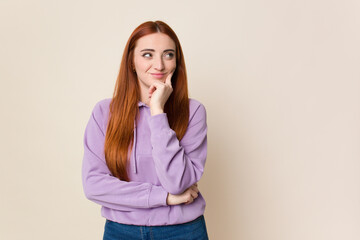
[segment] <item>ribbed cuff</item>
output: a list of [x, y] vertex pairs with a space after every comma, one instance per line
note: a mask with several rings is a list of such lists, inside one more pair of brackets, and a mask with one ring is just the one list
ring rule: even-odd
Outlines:
[[161, 186], [157, 186], [153, 185], [150, 191], [149, 196], [148, 203], [150, 208], [163, 206], [167, 206], [166, 202], [167, 198], [168, 192], [165, 191]]

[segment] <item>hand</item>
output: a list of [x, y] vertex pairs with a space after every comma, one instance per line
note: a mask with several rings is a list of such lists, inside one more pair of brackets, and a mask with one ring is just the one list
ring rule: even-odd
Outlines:
[[182, 194], [176, 195], [175, 195], [168, 193], [167, 200], [167, 205], [178, 205], [184, 203], [185, 203], [185, 205], [192, 203], [198, 196], [198, 193], [199, 191], [197, 187], [197, 183], [194, 184], [183, 192]]
[[170, 72], [165, 81], [165, 83], [158, 81], [156, 81], [150, 86], [149, 91], [149, 95], [150, 101], [149, 106], [150, 104], [151, 115], [160, 114], [158, 113], [163, 113], [164, 107], [166, 102], [171, 94], [173, 90], [171, 82], [171, 79], [175, 69]]

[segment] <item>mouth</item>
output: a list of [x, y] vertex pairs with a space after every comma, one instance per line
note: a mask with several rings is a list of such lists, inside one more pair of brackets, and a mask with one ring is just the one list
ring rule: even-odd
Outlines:
[[164, 77], [166, 75], [163, 73], [151, 73], [152, 76], [158, 79], [160, 79]]

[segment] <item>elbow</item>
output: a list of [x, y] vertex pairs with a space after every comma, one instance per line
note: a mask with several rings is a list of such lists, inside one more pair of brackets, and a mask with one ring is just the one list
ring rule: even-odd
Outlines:
[[94, 199], [94, 195], [91, 190], [90, 190], [88, 186], [87, 187], [85, 183], [83, 186], [83, 191], [85, 196], [88, 200], [92, 200]]
[[173, 195], [179, 195], [183, 193], [190, 187], [197, 182], [197, 180], [193, 180], [193, 181], [174, 182], [171, 182], [167, 181], [162, 184], [163, 188], [168, 192]]
[[92, 201], [96, 198], [96, 193], [95, 193], [93, 185], [89, 182], [89, 179], [84, 179], [83, 182], [83, 191], [86, 198]]
[[171, 181], [168, 179], [159, 179], [162, 186], [167, 192], [173, 195], [178, 195], [182, 193], [186, 190], [186, 188], [183, 183], [176, 181]]
[[198, 182], [203, 174], [203, 170], [197, 170], [195, 167], [193, 171], [185, 171], [180, 174], [179, 172], [176, 172], [176, 174], [166, 174], [158, 175], [159, 177], [160, 175], [159, 180], [164, 189], [168, 192], [173, 195], [178, 195], [183, 193], [190, 187], [194, 184]]

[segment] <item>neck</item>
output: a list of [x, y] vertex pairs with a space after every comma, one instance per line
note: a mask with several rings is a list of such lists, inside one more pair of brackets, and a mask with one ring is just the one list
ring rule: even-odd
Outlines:
[[140, 101], [144, 103], [149, 106], [150, 104], [150, 98], [148, 96], [144, 96], [144, 95], [145, 94], [141, 93]]

